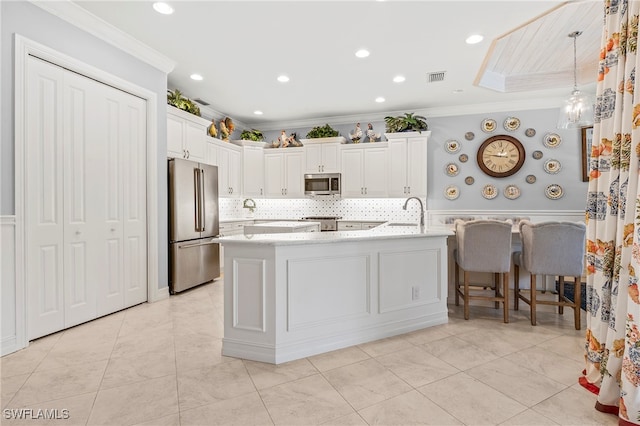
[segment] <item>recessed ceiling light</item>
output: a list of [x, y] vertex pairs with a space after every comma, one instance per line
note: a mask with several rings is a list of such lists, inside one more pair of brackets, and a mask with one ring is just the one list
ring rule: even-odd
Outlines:
[[193, 74], [189, 77], [192, 79], [198, 81], [202, 81], [203, 79], [203, 77], [199, 74]]
[[478, 34], [475, 34], [470, 36], [465, 40], [467, 44], [476, 44], [482, 41], [483, 40], [483, 36]]
[[155, 2], [153, 5], [154, 10], [155, 10], [159, 13], [167, 15], [171, 14], [175, 11], [174, 10], [169, 4], [162, 2]]
[[378, 97], [374, 100], [376, 101], [374, 102], [381, 103], [385, 102], [385, 98], [383, 97]]
[[257, 110], [253, 112], [255, 113], [253, 114], [258, 115], [263, 115], [263, 112], [259, 110]]
[[359, 58], [365, 58], [369, 56], [370, 54], [371, 53], [367, 50], [365, 49], [361, 49], [355, 52], [355, 56]]
[[287, 76], [285, 75], [281, 75], [277, 77], [277, 79], [278, 81], [284, 83], [289, 81], [291, 79]]
[[405, 81], [406, 80], [404, 76], [400, 75], [398, 75], [393, 78], [393, 82], [400, 83]]

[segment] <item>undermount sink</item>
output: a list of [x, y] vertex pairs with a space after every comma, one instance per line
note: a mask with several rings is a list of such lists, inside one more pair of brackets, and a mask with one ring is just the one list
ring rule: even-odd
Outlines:
[[417, 224], [415, 223], [388, 223], [387, 226], [417, 226]]

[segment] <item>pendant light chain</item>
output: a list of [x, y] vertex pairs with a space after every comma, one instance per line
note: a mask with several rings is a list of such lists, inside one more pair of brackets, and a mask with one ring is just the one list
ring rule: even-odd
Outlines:
[[581, 35], [583, 33], [580, 31], [575, 31], [571, 33], [568, 36], [573, 38], [573, 42], [574, 64], [573, 70], [574, 82], [574, 91], [578, 90], [577, 89], [577, 37]]

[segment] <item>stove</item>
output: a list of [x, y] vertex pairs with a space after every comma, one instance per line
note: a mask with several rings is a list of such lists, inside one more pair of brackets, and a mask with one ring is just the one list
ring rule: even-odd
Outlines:
[[308, 217], [304, 217], [301, 219], [308, 221], [313, 221], [320, 222], [320, 227], [321, 231], [337, 231], [337, 221], [343, 217], [329, 216], [310, 216]]

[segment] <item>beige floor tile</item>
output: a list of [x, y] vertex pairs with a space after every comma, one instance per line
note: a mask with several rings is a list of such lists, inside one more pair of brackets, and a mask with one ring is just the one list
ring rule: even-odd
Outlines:
[[[2, 425], [64, 425], [66, 426], [85, 425], [90, 414], [97, 392], [89, 393], [51, 401], [34, 404], [30, 404], [25, 407], [31, 410], [27, 418], [17, 419], [13, 414], [10, 419], [6, 418], [7, 412], [3, 413]], [[24, 411], [23, 414], [28, 414]]]
[[502, 426], [550, 426], [557, 425], [559, 424], [541, 414], [534, 411], [529, 409], [511, 418], [500, 424]]
[[105, 370], [107, 362], [105, 359], [101, 361], [84, 363], [79, 365], [51, 370], [35, 372], [30, 376], [21, 388], [16, 394], [11, 402], [11, 408], [26, 406], [31, 404], [63, 398], [97, 391]]
[[566, 385], [562, 384], [543, 375], [537, 374], [533, 374], [532, 370], [522, 367], [521, 365], [505, 359], [500, 359], [495, 362], [492, 362], [467, 370], [466, 373], [471, 376], [508, 396], [526, 406], [530, 407], [544, 400], [565, 389]]
[[272, 419], [276, 425], [299, 425], [318, 424], [328, 422], [354, 412], [352, 408], [330, 384], [325, 378], [319, 374], [258, 391]]
[[476, 346], [481, 347], [492, 353], [498, 357], [501, 357], [525, 348], [531, 347], [536, 344], [557, 336], [557, 334], [551, 335], [546, 335], [538, 333], [533, 333], [526, 331], [534, 328], [529, 325], [524, 329], [503, 324], [492, 328], [481, 329], [455, 335], [459, 338]]
[[423, 395], [413, 389], [412, 391], [395, 397], [359, 411], [359, 413], [369, 425], [457, 425], [462, 424], [460, 421], [435, 404]]
[[159, 348], [157, 352], [150, 352], [114, 357], [109, 360], [100, 388], [105, 389], [116, 387], [153, 378], [163, 377], [169, 375], [176, 375], [175, 352], [171, 341], [171, 345], [161, 349]]
[[532, 407], [533, 410], [558, 423], [564, 425], [599, 425], [604, 426], [609, 425], [613, 426], [618, 424], [618, 417], [614, 415], [602, 413], [598, 411], [594, 408], [596, 401], [596, 396], [579, 385], [575, 385]]
[[367, 425], [364, 419], [357, 413], [352, 413], [345, 416], [335, 419], [333, 419], [327, 422], [321, 424], [328, 426], [356, 426]]
[[543, 349], [548, 350], [562, 356], [566, 356], [580, 363], [584, 363], [584, 345], [586, 340], [584, 331], [582, 331], [579, 336], [565, 334], [538, 344], [537, 346]]
[[331, 385], [357, 410], [367, 407], [400, 394], [408, 392], [412, 388], [409, 385], [383, 366], [376, 359], [370, 359], [362, 362], [334, 369], [324, 373], [324, 375]]
[[87, 425], [118, 425], [135, 424], [178, 413], [178, 402], [176, 380], [176, 376], [168, 376], [159, 378], [99, 391]]
[[80, 328], [66, 331], [38, 366], [36, 371], [44, 371], [74, 366], [85, 363], [103, 360], [108, 360], [114, 348], [116, 340], [117, 330], [108, 331], [100, 327], [92, 326], [91, 328], [96, 334], [86, 332]]
[[47, 355], [55, 343], [61, 336], [63, 332], [41, 339], [30, 343], [28, 347], [0, 358], [0, 373], [3, 378], [31, 373], [36, 370], [38, 366]]
[[23, 374], [23, 375], [4, 377], [1, 379], [0, 394], [0, 407], [3, 408], [7, 407], [11, 400], [18, 391], [24, 384], [30, 375], [31, 374]]
[[256, 391], [252, 393], [217, 402], [196, 408], [187, 410], [181, 410], [180, 417], [180, 422], [181, 426], [219, 425], [236, 425], [240, 426], [251, 425], [274, 425], [260, 397]]
[[465, 424], [498, 424], [526, 410], [526, 406], [521, 404], [489, 386], [473, 378], [464, 372], [419, 388], [418, 390], [432, 401]]
[[196, 333], [187, 335], [178, 335], [174, 337], [176, 356], [176, 364], [178, 373], [193, 369], [200, 369], [214, 366], [226, 362], [232, 361], [232, 358], [222, 356], [222, 340], [205, 334]]
[[427, 352], [423, 347], [415, 347], [376, 358], [379, 362], [413, 387], [419, 387], [427, 384], [458, 373], [458, 369]]
[[318, 370], [306, 359], [302, 359], [277, 365], [259, 362], [245, 360], [244, 363], [247, 370], [257, 389], [262, 389], [291, 381], [319, 373]]
[[498, 358], [496, 355], [481, 347], [469, 343], [455, 336], [439, 340], [437, 345], [426, 344], [421, 346], [423, 348], [434, 356], [443, 360], [449, 364], [462, 371], [494, 360]]
[[505, 359], [513, 362], [524, 368], [545, 376], [568, 386], [574, 385], [578, 380], [585, 366], [584, 362], [580, 363], [569, 357], [560, 355], [537, 346], [516, 352], [505, 357]]
[[309, 360], [318, 370], [322, 372], [347, 365], [353, 364], [370, 358], [369, 355], [357, 346], [353, 346], [310, 357]]
[[439, 326], [430, 327], [402, 335], [403, 338], [409, 342], [414, 345], [420, 345], [435, 342], [443, 338], [451, 336], [451, 333], [447, 332], [444, 325], [437, 325]]
[[249, 393], [254, 392], [256, 389], [242, 361], [237, 359], [233, 361], [199, 369], [193, 369], [178, 373], [178, 390], [180, 409], [184, 410], [210, 404], [218, 401], [232, 398]]
[[406, 340], [403, 336], [392, 337], [378, 340], [360, 345], [357, 346], [371, 357], [375, 357], [410, 348], [410, 347], [414, 346]]
[[164, 417], [152, 419], [141, 423], [137, 423], [137, 424], [133, 426], [180, 426], [180, 413], [175, 413]]

